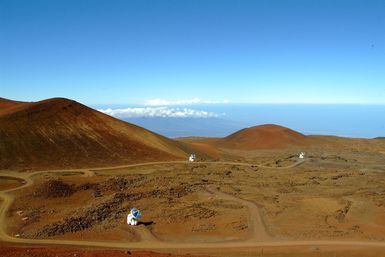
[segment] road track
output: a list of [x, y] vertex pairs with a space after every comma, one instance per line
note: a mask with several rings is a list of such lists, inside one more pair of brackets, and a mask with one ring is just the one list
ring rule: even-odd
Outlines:
[[[30, 186], [34, 183], [32, 179], [33, 175], [57, 172], [81, 172], [85, 176], [92, 176], [97, 171], [163, 164], [188, 164], [188, 162], [182, 161], [171, 161], [169, 162], [159, 162], [143, 163], [109, 167], [86, 169], [71, 169], [51, 171], [40, 171], [28, 173], [17, 173], [7, 172], [4, 176], [21, 179], [26, 182], [19, 187], [0, 191], [0, 197], [3, 201], [0, 208], [0, 240], [11, 243], [34, 245], [54, 245], [88, 247], [93, 247], [114, 248], [155, 250], [168, 249], [227, 249], [244, 248], [267, 247], [298, 246], [336, 246], [348, 248], [359, 247], [379, 247], [385, 251], [385, 242], [363, 241], [331, 240], [277, 240], [270, 236], [266, 231], [258, 206], [254, 203], [220, 191], [212, 186], [206, 188], [209, 192], [217, 197], [237, 202], [248, 207], [249, 213], [249, 217], [248, 221], [250, 230], [250, 236], [244, 240], [240, 241], [231, 241], [202, 243], [161, 241], [153, 235], [143, 226], [140, 227], [138, 232], [142, 237], [142, 241], [129, 243], [125, 242], [103, 241], [88, 241], [53, 239], [33, 239], [14, 237], [6, 233], [6, 215], [9, 208], [14, 200], [13, 196], [8, 193]], [[280, 170], [293, 168], [309, 160], [305, 159], [284, 167], [272, 167], [249, 163], [229, 162], [198, 162], [196, 163], [212, 164], [210, 163], [229, 165], [250, 166], [271, 169]], [[3, 175], [4, 171], [0, 171], [0, 175]]]

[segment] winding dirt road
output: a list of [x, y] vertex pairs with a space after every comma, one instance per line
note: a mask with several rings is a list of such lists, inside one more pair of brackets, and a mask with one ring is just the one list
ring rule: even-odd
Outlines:
[[259, 207], [255, 203], [227, 194], [216, 189], [212, 185], [207, 187], [208, 191], [217, 197], [222, 199], [231, 201], [236, 202], [247, 207], [249, 212], [248, 218], [248, 222], [249, 234], [248, 240], [253, 241], [271, 241], [272, 239], [270, 235], [268, 235], [265, 224], [263, 222]]
[[[6, 174], [0, 173], [2, 175], [24, 180], [24, 184], [16, 188], [4, 190], [0, 192], [0, 196], [3, 201], [0, 208], [0, 240], [12, 243], [43, 245], [57, 245], [114, 248], [137, 249], [157, 250], [164, 249], [229, 249], [242, 248], [263, 247], [286, 246], [337, 246], [349, 248], [358, 247], [379, 247], [385, 251], [385, 242], [361, 241], [316, 240], [311, 241], [299, 240], [291, 240], [280, 241], [273, 238], [267, 233], [258, 207], [255, 203], [218, 191], [215, 187], [211, 186], [207, 187], [208, 192], [220, 198], [234, 201], [246, 206], [249, 211], [249, 217], [248, 219], [250, 231], [249, 237], [242, 241], [231, 241], [207, 243], [193, 243], [160, 241], [148, 230], [143, 226], [138, 226], [138, 232], [142, 237], [143, 241], [128, 243], [124, 242], [102, 241], [87, 241], [47, 239], [32, 239], [20, 238], [11, 236], [6, 233], [6, 214], [14, 199], [9, 193], [33, 185], [32, 176], [43, 173], [62, 172], [81, 172], [85, 176], [90, 176], [94, 175], [94, 171], [131, 167], [162, 164], [174, 164], [181, 163], [186, 164], [189, 162], [181, 161], [174, 162], [156, 162], [126, 165], [114, 167], [109, 167], [89, 169], [84, 169], [53, 171], [41, 171], [30, 173], [22, 173], [16, 174], [9, 172]], [[273, 169], [290, 169], [303, 163], [308, 160], [306, 158], [286, 167], [272, 167], [247, 163], [227, 162], [213, 162], [219, 164], [249, 166]], [[212, 162], [198, 162], [201, 163], [214, 163]]]

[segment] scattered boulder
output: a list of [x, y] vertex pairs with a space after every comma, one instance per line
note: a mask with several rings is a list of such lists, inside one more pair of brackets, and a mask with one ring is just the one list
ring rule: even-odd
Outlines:
[[36, 196], [47, 198], [53, 198], [68, 197], [72, 195], [72, 194], [76, 192], [75, 186], [73, 185], [68, 184], [59, 179], [52, 179], [42, 184], [34, 193], [35, 197]]

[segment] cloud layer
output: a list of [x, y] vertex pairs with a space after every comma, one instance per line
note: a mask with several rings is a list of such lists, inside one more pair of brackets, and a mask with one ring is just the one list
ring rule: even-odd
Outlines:
[[165, 106], [159, 107], [141, 107], [135, 108], [113, 109], [110, 108], [106, 109], [99, 109], [100, 112], [122, 119], [126, 118], [145, 117], [162, 117], [167, 118], [165, 117], [180, 118], [203, 118], [218, 117], [224, 115], [206, 111], [187, 108], [172, 108]]
[[169, 100], [156, 98], [154, 99], [149, 99], [145, 101], [145, 105], [150, 106], [164, 106], [179, 105], [183, 105], [202, 104], [226, 104], [230, 102], [227, 100], [203, 100], [199, 98], [186, 99], [178, 100]]

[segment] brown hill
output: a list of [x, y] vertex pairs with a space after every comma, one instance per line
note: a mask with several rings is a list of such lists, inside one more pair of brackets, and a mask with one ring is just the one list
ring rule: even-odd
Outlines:
[[270, 149], [278, 149], [290, 147], [295, 146], [302, 146], [307, 144], [308, 138], [304, 135], [300, 133], [290, 129], [280, 126], [271, 124], [267, 124], [243, 129], [228, 136], [224, 138], [218, 140], [216, 144], [220, 147], [238, 150]]
[[0, 97], [0, 116], [17, 111], [19, 109], [24, 108], [33, 103], [15, 101], [3, 98]]
[[0, 169], [37, 169], [83, 167], [88, 166], [104, 166], [138, 162], [181, 159], [187, 156], [182, 144], [154, 133], [145, 129], [119, 120], [87, 107], [75, 101], [62, 98], [55, 98], [37, 102], [18, 102], [0, 98]]

